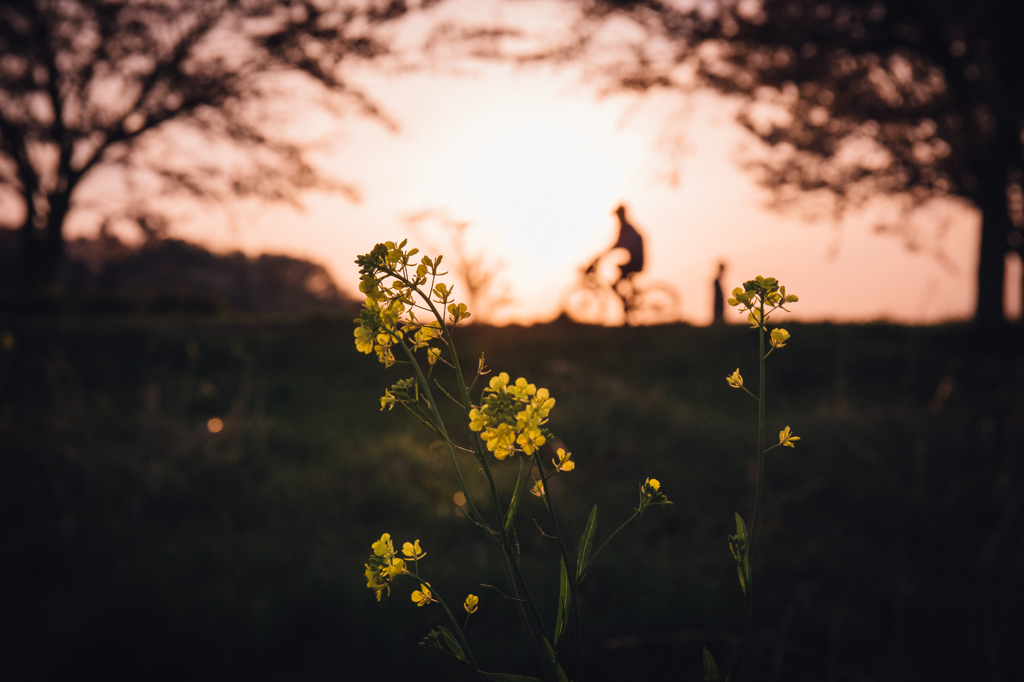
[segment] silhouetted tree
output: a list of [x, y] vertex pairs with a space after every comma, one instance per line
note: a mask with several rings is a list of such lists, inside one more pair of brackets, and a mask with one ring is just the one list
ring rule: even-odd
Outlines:
[[644, 31], [619, 61], [601, 64], [605, 74], [613, 74], [620, 88], [644, 91], [652, 88], [706, 86], [748, 98], [739, 120], [770, 147], [761, 179], [776, 190], [829, 190], [841, 210], [880, 195], [901, 196], [918, 206], [937, 197], [960, 197], [972, 203], [982, 215], [976, 320], [984, 324], [1003, 320], [1004, 257], [1011, 248], [1023, 253], [1022, 130], [1024, 123], [1024, 54], [1019, 41], [1024, 32], [1024, 1], [1003, 0], [725, 0], [715, 3], [687, 3], [664, 0], [568, 0], [581, 9], [572, 40], [536, 57], [583, 61], [596, 58], [591, 48], [600, 43], [601, 29], [624, 18]]
[[[353, 190], [317, 171], [302, 144], [280, 133], [284, 125], [271, 117], [272, 106], [298, 112], [294, 99], [302, 91], [315, 93], [321, 104], [336, 111], [354, 105], [363, 113], [389, 123], [369, 99], [347, 82], [344, 72], [349, 63], [377, 59], [389, 53], [381, 29], [411, 10], [402, 0], [7, 0], [0, 8], [0, 195], [0, 203], [20, 205], [6, 220], [21, 230], [25, 280], [36, 283], [53, 278], [64, 251], [64, 224], [79, 198], [83, 180], [103, 169], [120, 169], [132, 178], [146, 177], [148, 192], [183, 192], [198, 198], [219, 200], [236, 195], [292, 202], [297, 189]], [[154, 148], [156, 138], [179, 153]], [[180, 153], [190, 142], [199, 154]]]

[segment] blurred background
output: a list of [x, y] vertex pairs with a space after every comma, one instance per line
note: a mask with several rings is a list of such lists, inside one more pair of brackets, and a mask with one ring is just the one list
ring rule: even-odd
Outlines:
[[[420, 539], [441, 592], [482, 596], [470, 637], [485, 668], [535, 675], [503, 601], [479, 584], [502, 581], [488, 545], [455, 511], [455, 479], [426, 431], [378, 406], [384, 389], [405, 375], [355, 351], [351, 323], [359, 305], [354, 257], [386, 239], [408, 239], [428, 254], [442, 253], [473, 323], [458, 333], [464, 359], [486, 352], [490, 366], [549, 388], [559, 402], [550, 425], [580, 465], [553, 485], [574, 537], [597, 502], [600, 539], [631, 513], [637, 483], [654, 475], [675, 504], [631, 526], [590, 575], [581, 595], [588, 679], [700, 678], [700, 647], [707, 644], [725, 670], [737, 662], [743, 603], [726, 543], [734, 511], [750, 516], [757, 412], [723, 381], [736, 367], [753, 377], [756, 337], [720, 299], [753, 275], [775, 276], [802, 299], [784, 319], [794, 339], [769, 361], [769, 432], [788, 424], [803, 438], [796, 449], [770, 454], [757, 609], [756, 678], [804, 680], [1010, 679], [1011, 653], [1024, 647], [1021, 441], [1024, 427], [1024, 355], [1020, 322], [1024, 241], [1024, 58], [1014, 45], [1024, 26], [1017, 2], [903, 1], [318, 0], [13, 0], [0, 8], [0, 519], [4, 659], [24, 678], [468, 679], [465, 673], [417, 644], [438, 614], [413, 606], [403, 588], [378, 605], [361, 572], [371, 542], [387, 531], [400, 541]], [[554, 613], [557, 555], [527, 519], [519, 530], [541, 601]]]

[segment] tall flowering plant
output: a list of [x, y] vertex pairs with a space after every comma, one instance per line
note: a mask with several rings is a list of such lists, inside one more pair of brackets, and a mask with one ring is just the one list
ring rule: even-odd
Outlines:
[[[597, 556], [619, 531], [651, 507], [671, 504], [657, 479], [649, 478], [638, 485], [638, 503], [632, 514], [595, 550], [597, 507], [593, 508], [578, 541], [575, 557], [571, 556], [547, 481], [551, 476], [571, 473], [577, 464], [569, 451], [553, 447], [549, 419], [557, 400], [547, 391], [521, 377], [513, 381], [505, 371], [489, 377], [477, 393], [476, 388], [489, 373], [482, 355], [472, 376], [466, 377], [452, 334], [471, 314], [466, 305], [455, 300], [452, 287], [442, 281], [441, 256], [432, 258], [406, 246], [404, 242], [379, 244], [356, 261], [360, 268], [360, 290], [366, 297], [354, 334], [357, 350], [377, 358], [387, 368], [396, 365], [409, 368], [413, 376], [395, 382], [380, 399], [382, 410], [398, 406], [444, 442], [460, 489], [455, 496], [470, 523], [492, 540], [504, 571], [508, 590], [541, 677], [551, 682], [568, 682], [560, 646], [572, 630], [575, 680], [582, 681], [581, 626], [577, 590]], [[484, 672], [477, 662], [467, 630], [471, 616], [481, 608], [480, 598], [470, 592], [462, 603], [465, 618], [460, 622], [434, 585], [420, 571], [420, 561], [427, 557], [418, 540], [404, 543], [398, 551], [388, 532], [375, 542], [364, 568], [367, 585], [380, 601], [400, 580], [411, 584], [410, 600], [418, 607], [437, 606], [448, 626], [439, 625], [426, 636], [424, 643], [474, 669], [483, 679], [500, 682], [537, 680], [531, 677]], [[522, 571], [516, 521], [525, 490], [543, 501], [560, 556], [558, 601], [553, 621], [545, 618]], [[457, 452], [471, 456], [488, 492], [480, 500], [471, 496]], [[500, 495], [491, 466], [519, 466], [514, 488]], [[456, 424], [446, 423], [438, 409], [437, 396], [454, 401], [462, 415]]]
[[[736, 562], [740, 586], [744, 596], [745, 610], [745, 631], [740, 669], [741, 679], [747, 678], [753, 634], [753, 583], [752, 558], [762, 503], [765, 474], [765, 453], [777, 447], [793, 447], [800, 438], [793, 434], [788, 424], [779, 434], [779, 442], [766, 448], [766, 394], [765, 372], [766, 360], [771, 353], [784, 347], [791, 337], [790, 333], [780, 326], [768, 331], [769, 317], [779, 310], [788, 311], [785, 304], [796, 303], [800, 298], [791, 294], [775, 278], [759, 276], [734, 289], [728, 303], [742, 314], [746, 313], [750, 328], [758, 331], [759, 344], [758, 359], [758, 391], [756, 395], [746, 387], [739, 368], [726, 378], [727, 385], [745, 392], [758, 402], [757, 472], [754, 504], [749, 530], [742, 516], [737, 511], [735, 515], [736, 535], [728, 537], [730, 550]], [[719, 678], [718, 667], [706, 647], [703, 652], [704, 678], [709, 682], [716, 682]]]

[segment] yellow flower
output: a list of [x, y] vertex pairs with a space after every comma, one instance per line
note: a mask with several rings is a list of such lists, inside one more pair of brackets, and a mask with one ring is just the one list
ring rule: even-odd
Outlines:
[[375, 590], [377, 601], [381, 600], [382, 595], [385, 589], [390, 595], [390, 588], [388, 584], [382, 580], [379, 572], [368, 564], [364, 564], [365, 568], [365, 575], [367, 579], [367, 588]]
[[795, 447], [793, 443], [801, 438], [791, 434], [790, 426], [786, 426], [779, 434], [780, 441], [779, 444], [786, 447]]
[[419, 538], [414, 543], [404, 542], [402, 552], [406, 557], [417, 561], [425, 556], [425, 553], [421, 550]]
[[360, 325], [354, 330], [355, 340], [355, 344], [358, 351], [367, 354], [373, 353], [374, 347], [373, 332], [369, 329]]
[[489, 421], [488, 417], [477, 408], [473, 408], [470, 412], [470, 428], [472, 431], [479, 432], [487, 425]]
[[770, 343], [772, 348], [780, 348], [785, 346], [785, 342], [789, 340], [790, 334], [785, 329], [777, 328], [772, 330], [770, 336]]
[[743, 379], [740, 373], [738, 367], [731, 375], [727, 377], [727, 383], [731, 386], [735, 388], [743, 388]]
[[385, 410], [385, 406], [388, 410], [392, 409], [396, 400], [395, 396], [391, 394], [389, 390], [386, 389], [384, 396], [380, 398], [381, 407], [381, 411]]
[[516, 443], [522, 447], [523, 452], [527, 455], [531, 455], [541, 446], [547, 441], [539, 428], [527, 428], [516, 438]]
[[469, 593], [464, 603], [464, 608], [466, 612], [470, 614], [475, 613], [478, 609], [479, 598], [474, 595]]
[[427, 352], [427, 356], [428, 364], [432, 366], [436, 364], [441, 354], [441, 350], [437, 348], [428, 348]]
[[462, 320], [471, 316], [471, 312], [468, 312], [467, 307], [465, 303], [459, 303], [457, 304], [453, 303], [448, 305], [447, 311], [452, 315], [453, 324], [457, 324]]
[[508, 392], [512, 394], [516, 399], [524, 402], [528, 400], [530, 396], [532, 396], [538, 392], [534, 384], [529, 384], [525, 378], [521, 377], [516, 380], [515, 385], [509, 388]]
[[386, 575], [389, 578], [393, 578], [406, 572], [405, 561], [400, 558], [395, 557], [390, 559], [390, 562], [382, 569], [382, 573]]
[[489, 427], [484, 431], [482, 435], [489, 451], [494, 452], [495, 456], [500, 460], [510, 455], [514, 452], [514, 446], [516, 437], [516, 433], [509, 424], [502, 423], [495, 427]]
[[497, 376], [492, 377], [489, 383], [488, 389], [492, 392], [504, 392], [505, 388], [508, 384], [510, 380], [509, 374], [502, 372]]
[[435, 301], [444, 304], [451, 295], [453, 289], [449, 289], [445, 283], [439, 283], [434, 288], [433, 292], [435, 296]]
[[384, 533], [379, 541], [373, 543], [372, 548], [376, 556], [384, 556], [389, 557], [394, 554], [394, 550], [390, 534]]
[[751, 328], [760, 328], [762, 322], [760, 310], [754, 307], [748, 315], [748, 321]]
[[557, 460], [552, 460], [558, 471], [567, 472], [572, 471], [576, 465], [571, 459], [571, 453], [567, 452], [562, 448], [557, 448]]
[[425, 584], [421, 584], [421, 589], [413, 591], [411, 597], [412, 601], [416, 602], [419, 607], [425, 606], [433, 601], [430, 590]]
[[540, 497], [544, 497], [544, 486], [543, 481], [535, 479], [535, 483], [530, 492], [535, 496]]
[[645, 487], [649, 487], [656, 491], [660, 489], [660, 483], [657, 479], [649, 478], [645, 482]]

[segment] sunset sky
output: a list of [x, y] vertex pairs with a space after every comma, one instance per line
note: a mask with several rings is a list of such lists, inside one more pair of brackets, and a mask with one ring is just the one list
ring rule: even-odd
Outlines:
[[[349, 116], [337, 124], [338, 133], [320, 157], [324, 167], [357, 186], [363, 198], [358, 204], [341, 197], [307, 196], [303, 213], [284, 206], [240, 205], [222, 212], [197, 209], [180, 213], [173, 233], [202, 241], [217, 250], [274, 251], [307, 257], [325, 264], [345, 291], [356, 292], [355, 258], [381, 240], [407, 238], [429, 253], [449, 248], [436, 219], [411, 227], [409, 217], [426, 212], [469, 223], [472, 246], [495, 262], [514, 299], [509, 305], [478, 315], [499, 323], [544, 321], [555, 317], [580, 268], [614, 241], [618, 225], [611, 211], [621, 202], [646, 239], [648, 278], [668, 282], [682, 294], [681, 319], [698, 325], [710, 322], [713, 281], [719, 261], [726, 261], [728, 288], [759, 274], [776, 277], [802, 298], [793, 315], [802, 320], [929, 322], [966, 318], [972, 313], [979, 223], [978, 214], [955, 203], [934, 206], [915, 217], [917, 248], [909, 249], [902, 237], [875, 233], [878, 219], [899, 219], [894, 212], [851, 215], [838, 224], [811, 203], [781, 213], [765, 207], [769, 196], [740, 165], [757, 152], [757, 142], [732, 121], [733, 104], [714, 93], [598, 96], [594, 86], [569, 69], [472, 63], [455, 70], [427, 69], [387, 73], [366, 69], [355, 77], [401, 127], [394, 132], [374, 121]], [[1020, 310], [1019, 286], [1007, 291], [1011, 314]], [[1013, 280], [1020, 278], [1018, 262], [1012, 262]]]

